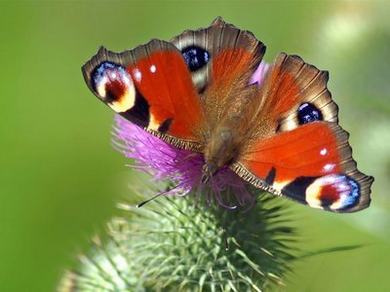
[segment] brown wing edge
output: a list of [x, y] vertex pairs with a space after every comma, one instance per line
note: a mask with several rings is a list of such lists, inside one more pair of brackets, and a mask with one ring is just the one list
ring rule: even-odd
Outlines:
[[245, 181], [249, 183], [255, 187], [268, 192], [274, 195], [279, 196], [283, 196], [283, 194], [279, 191], [274, 188], [270, 185], [264, 180], [260, 178], [259, 178], [245, 167], [244, 165], [239, 162], [234, 162], [229, 166], [231, 170], [232, 170], [240, 177]]
[[341, 166], [343, 170], [343, 173], [355, 180], [359, 184], [360, 188], [360, 198], [359, 203], [352, 207], [348, 209], [339, 211], [333, 210], [331, 211], [340, 213], [355, 212], [369, 207], [371, 200], [371, 186], [374, 181], [374, 177], [365, 174], [359, 171], [357, 167], [357, 162], [353, 158], [353, 152], [348, 140], [350, 135], [349, 132], [345, 131], [341, 126], [335, 123], [328, 123], [330, 127], [334, 132], [337, 138], [338, 142], [338, 147], [341, 158]]
[[199, 143], [195, 141], [182, 139], [177, 138], [168, 134], [163, 133], [149, 129], [144, 128], [145, 131], [160, 139], [169, 144], [180, 149], [192, 151], [198, 153], [203, 153], [203, 146]]

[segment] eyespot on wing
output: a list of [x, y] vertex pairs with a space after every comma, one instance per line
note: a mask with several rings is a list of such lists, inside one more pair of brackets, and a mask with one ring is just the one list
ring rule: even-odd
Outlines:
[[129, 110], [134, 106], [136, 94], [136, 90], [132, 78], [125, 68], [112, 62], [104, 61], [95, 67], [91, 75], [91, 84], [95, 94], [105, 103], [118, 113], [122, 113]]

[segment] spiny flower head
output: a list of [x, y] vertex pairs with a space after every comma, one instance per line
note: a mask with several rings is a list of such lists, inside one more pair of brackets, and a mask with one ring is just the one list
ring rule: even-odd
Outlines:
[[[146, 208], [136, 208], [131, 204], [121, 203], [120, 207], [123, 211], [123, 215], [111, 220], [108, 225], [108, 238], [102, 242], [97, 236], [93, 239], [91, 247], [87, 254], [80, 256], [80, 264], [77, 269], [67, 272], [61, 282], [59, 292], [77, 291], [81, 292], [104, 291], [247, 291], [272, 291], [283, 286], [283, 276], [290, 270], [289, 265], [295, 258], [292, 252], [291, 243], [295, 235], [294, 229], [285, 225], [288, 220], [283, 207], [275, 204], [277, 198], [269, 197], [257, 198], [256, 204], [249, 210], [235, 210], [229, 211], [214, 205], [209, 207], [195, 203], [192, 196], [181, 198], [168, 196], [154, 201]], [[146, 185], [138, 200], [148, 197]]]

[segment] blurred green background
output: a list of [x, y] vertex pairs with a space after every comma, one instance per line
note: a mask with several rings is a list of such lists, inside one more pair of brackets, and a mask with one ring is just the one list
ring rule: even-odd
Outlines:
[[75, 263], [74, 255], [86, 249], [88, 238], [101, 229], [105, 221], [115, 213], [114, 203], [118, 199], [129, 194], [128, 185], [137, 181], [136, 173], [125, 167], [126, 160], [113, 150], [110, 144], [110, 135], [113, 113], [95, 99], [84, 84], [80, 69], [81, 65], [94, 54], [100, 44], [117, 52], [146, 42], [151, 38], [168, 39], [186, 29], [206, 26], [218, 15], [240, 27], [251, 31], [268, 46], [266, 60], [271, 61], [279, 51], [299, 54], [307, 61], [330, 71], [330, 88], [340, 108], [340, 124], [350, 132], [355, 157], [362, 171], [375, 176], [372, 206], [366, 211], [350, 215], [329, 214], [293, 204], [295, 224], [299, 228], [301, 248], [308, 251], [340, 245], [364, 244], [362, 248], [349, 251], [320, 255], [298, 262], [288, 277], [286, 291], [390, 291], [390, 180], [390, 6], [389, 2], [350, 2], [192, 1], [72, 1], [66, 2], [18, 1], [12, 2], [0, 2], [0, 55], [2, 66], [0, 73], [0, 127], [1, 139], [0, 214], [0, 291], [53, 291], [64, 269]]

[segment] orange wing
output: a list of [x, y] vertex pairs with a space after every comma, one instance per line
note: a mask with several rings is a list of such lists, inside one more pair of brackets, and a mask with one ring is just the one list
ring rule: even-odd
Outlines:
[[[262, 125], [252, 125], [259, 128], [261, 134], [252, 138], [236, 164], [232, 164], [232, 169], [242, 177], [254, 185], [277, 195], [283, 195], [309, 206], [337, 212], [350, 212], [359, 210], [368, 206], [370, 201], [370, 187], [374, 178], [365, 175], [357, 170], [348, 141], [348, 134], [337, 123], [337, 105], [332, 101], [330, 93], [327, 89], [328, 74], [306, 63], [300, 57], [281, 54], [271, 68], [264, 85], [261, 89], [261, 98], [260, 107], [257, 111], [264, 120], [272, 121], [266, 125], [267, 129], [261, 129]], [[269, 128], [271, 124], [276, 128]]]
[[368, 206], [370, 201], [369, 194], [373, 178], [365, 175], [357, 170], [356, 164], [351, 155], [351, 149], [348, 143], [348, 134], [336, 124], [316, 121], [299, 127], [291, 131], [283, 132], [268, 139], [258, 141], [252, 144], [240, 161], [232, 166], [239, 175], [256, 186], [267, 190], [277, 195], [284, 195], [297, 201], [312, 207], [341, 212], [350, 212], [359, 210]]
[[95, 56], [83, 66], [82, 70], [87, 84], [94, 94], [116, 112], [138, 125], [179, 147], [184, 148], [194, 149], [197, 139], [196, 131], [202, 121], [202, 113], [199, 96], [192, 82], [189, 70], [180, 52], [175, 46], [167, 42], [157, 40], [153, 40], [147, 44], [122, 53], [114, 53], [101, 48]]

